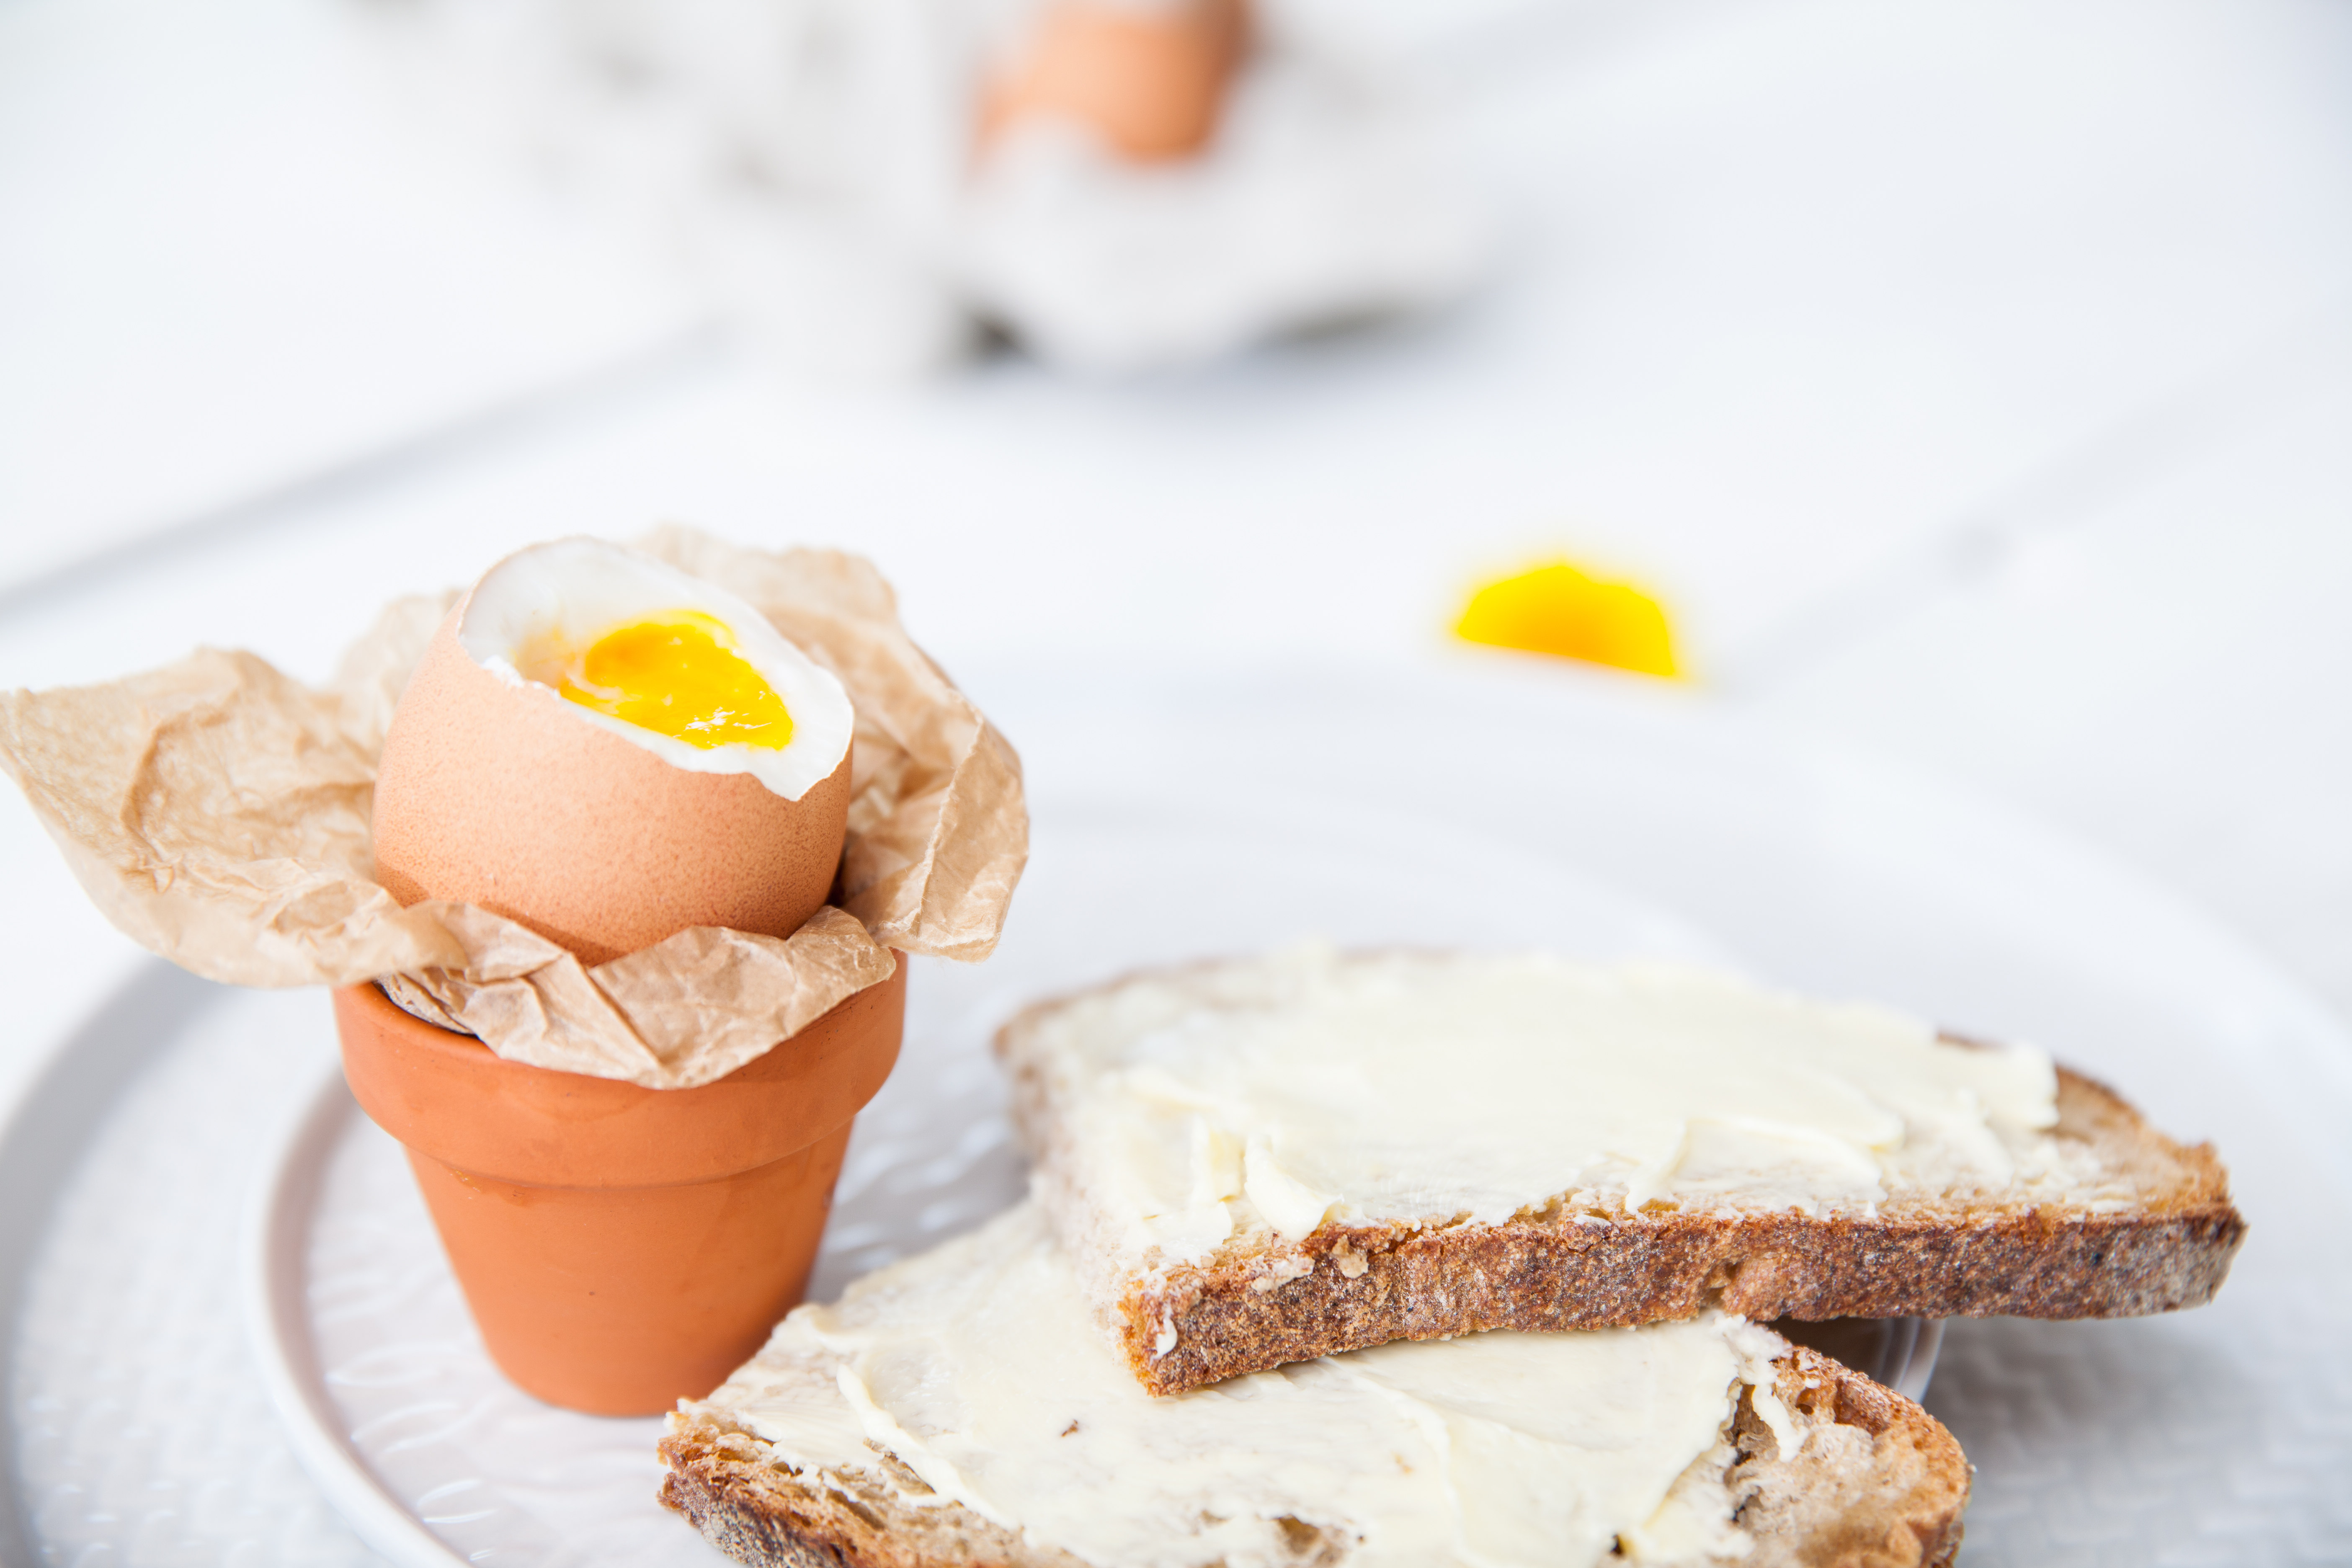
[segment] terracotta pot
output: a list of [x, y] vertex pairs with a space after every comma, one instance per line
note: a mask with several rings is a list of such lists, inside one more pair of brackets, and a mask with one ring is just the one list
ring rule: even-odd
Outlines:
[[505, 1061], [478, 1042], [412, 1018], [369, 984], [333, 994], [346, 1076], [355, 1098], [373, 1121], [404, 1144], [488, 1349], [502, 1371], [523, 1389], [550, 1403], [597, 1415], [650, 1415], [709, 1393], [762, 1343], [773, 1324], [803, 1297], [853, 1119], [888, 1076], [901, 1041], [906, 966], [902, 956], [892, 979], [850, 998], [799, 1035], [720, 1080], [692, 1089], [661, 1090]]

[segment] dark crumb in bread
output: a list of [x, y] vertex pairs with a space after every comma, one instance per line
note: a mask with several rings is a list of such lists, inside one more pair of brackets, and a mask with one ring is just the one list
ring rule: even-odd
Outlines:
[[2104, 1086], [2061, 1068], [2057, 1136], [2095, 1142], [2106, 1170], [2127, 1173], [2140, 1202], [2121, 1213], [2068, 1205], [1902, 1209], [1874, 1218], [1662, 1212], [1606, 1218], [1550, 1210], [1496, 1225], [1327, 1226], [1296, 1247], [1270, 1247], [1133, 1283], [1118, 1305], [1117, 1332], [1137, 1378], [1154, 1394], [1173, 1393], [1274, 1366], [1402, 1339], [1426, 1339], [1501, 1328], [1538, 1331], [1615, 1327], [1680, 1319], [1714, 1305], [1754, 1319], [1999, 1315], [2075, 1318], [2139, 1315], [2201, 1305], [2218, 1289], [2246, 1230], [2213, 1151], [2170, 1142]]
[[[1797, 1347], [1775, 1364], [1775, 1391], [1803, 1435], [1794, 1457], [1785, 1456], [1745, 1390], [1735, 1411], [1731, 1434], [1738, 1455], [1724, 1477], [1739, 1507], [1736, 1521], [1755, 1541], [1740, 1568], [1942, 1568], [1958, 1548], [1970, 1470], [1950, 1434], [1916, 1405], [1811, 1351]], [[686, 1515], [715, 1547], [750, 1568], [1090, 1568], [1068, 1553], [1036, 1545], [954, 1503], [911, 1506], [901, 1491], [924, 1496], [928, 1489], [889, 1455], [877, 1451], [871, 1470], [796, 1470], [763, 1441], [705, 1408], [674, 1416], [659, 1450], [668, 1468], [660, 1500]], [[1353, 1542], [1293, 1521], [1284, 1532], [1297, 1568], [1341, 1568]]]

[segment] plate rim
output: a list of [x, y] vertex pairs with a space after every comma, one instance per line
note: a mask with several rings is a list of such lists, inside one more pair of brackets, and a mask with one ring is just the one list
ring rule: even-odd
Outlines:
[[328, 1403], [317, 1363], [307, 1307], [307, 1242], [325, 1163], [359, 1108], [348, 1090], [338, 1056], [320, 1070], [312, 1091], [295, 1100], [295, 1111], [265, 1136], [263, 1162], [249, 1188], [240, 1235], [238, 1267], [246, 1335], [265, 1392], [295, 1457], [343, 1522], [367, 1545], [400, 1568], [462, 1568], [466, 1562], [392, 1495], [358, 1456]]

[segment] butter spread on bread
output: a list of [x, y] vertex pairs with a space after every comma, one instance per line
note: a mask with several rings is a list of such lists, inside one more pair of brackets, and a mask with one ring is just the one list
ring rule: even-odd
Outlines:
[[1594, 967], [1541, 955], [1342, 954], [1307, 947], [1266, 958], [1150, 973], [1029, 1010], [999, 1037], [1045, 1201], [1094, 1305], [1122, 1340], [1136, 1374], [1157, 1393], [1386, 1341], [1494, 1329], [1595, 1328], [1688, 1317], [1714, 1303], [1759, 1318], [2011, 1312], [2068, 1317], [2169, 1310], [2210, 1298], [2243, 1232], [2217, 1160], [2162, 1138], [2112, 1096], [2029, 1047], [1971, 1046], [1885, 1008], [1802, 1000], [1709, 973], [1653, 966]]
[[1235, 1232], [1261, 1228], [1302, 1240], [1327, 1218], [1498, 1221], [1557, 1194], [1588, 1205], [1638, 1211], [1649, 1203], [1866, 1215], [1895, 1191], [1982, 1191], [2053, 1179], [2071, 1185], [2090, 1175], [2045, 1133], [2056, 1120], [2053, 1064], [2030, 1046], [1979, 1050], [1941, 1041], [1929, 1026], [1881, 1007], [1808, 1002], [1692, 969], [1586, 967], [1542, 955], [1449, 958], [1406, 954], [1349, 962], [1326, 951], [1298, 950], [1241, 974], [1247, 986], [1205, 996], [1193, 975], [1139, 981], [1078, 1000], [1038, 1021], [1034, 1034], [1066, 1070], [1066, 1130], [1125, 1247], [1153, 1250], [1171, 1262], [1199, 1262]]
[[1716, 1313], [1679, 1324], [1578, 1334], [1487, 1333], [1446, 1343], [1401, 1343], [1263, 1373], [1171, 1399], [1148, 1395], [1091, 1321], [1068, 1263], [1034, 1205], [1024, 1205], [976, 1233], [863, 1279], [835, 1306], [796, 1309], [757, 1358], [687, 1415], [712, 1415], [769, 1445], [768, 1461], [795, 1472], [894, 1474], [877, 1455], [896, 1460], [898, 1506], [934, 1510], [951, 1503], [1028, 1542], [1097, 1564], [1157, 1568], [1295, 1560], [1301, 1536], [1340, 1545], [1350, 1564], [1582, 1565], [1622, 1552], [1629, 1562], [1711, 1562], [1746, 1556], [1751, 1543], [1730, 1519], [1741, 1500], [1727, 1484], [1742, 1390], [1784, 1459], [1802, 1451], [1798, 1419], [1771, 1390], [1788, 1342], [1741, 1320]]

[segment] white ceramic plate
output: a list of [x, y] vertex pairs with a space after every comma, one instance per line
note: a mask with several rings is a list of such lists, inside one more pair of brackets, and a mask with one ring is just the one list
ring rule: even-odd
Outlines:
[[[2270, 1562], [2341, 1553], [2352, 1534], [2337, 1480], [2352, 1453], [2352, 1388], [2323, 1331], [2351, 1270], [2352, 1162], [2334, 1138], [2352, 1112], [2352, 1045], [2299, 991], [2158, 890], [1999, 812], [1837, 752], [1550, 674], [1198, 679], [984, 671], [973, 688], [1024, 749], [1037, 821], [1036, 856], [999, 957], [977, 969], [925, 963], [915, 977], [904, 1066], [858, 1126], [816, 1292], [1008, 1202], [1020, 1181], [984, 1037], [1020, 1002], [1136, 965], [1320, 934], [1340, 942], [1515, 943], [1713, 958], [1816, 991], [1881, 997], [1969, 1032], [2028, 1036], [2123, 1087], [2171, 1131], [2221, 1142], [2256, 1233], [2221, 1302], [2197, 1313], [2119, 1324], [1954, 1323], [1930, 1400], [1979, 1466], [1967, 1559], [1979, 1563]], [[715, 1562], [654, 1504], [653, 1426], [552, 1413], [503, 1387], [483, 1363], [395, 1150], [331, 1097], [305, 1110], [329, 1048], [318, 1007], [258, 1139], [277, 1184], [258, 1203], [247, 1256], [261, 1356], [304, 1457], [367, 1542], [401, 1563]], [[198, 1070], [204, 1050], [252, 1079], [257, 1047], [230, 1024], [267, 1001], [298, 1032], [280, 998], [215, 1002], [211, 1042], [177, 1043], [131, 1088], [98, 1147], [127, 1160], [173, 1158], [171, 1104], [225, 1075]], [[15, 1369], [20, 1432], [30, 1382], [53, 1409], [84, 1396], [67, 1373], [29, 1377], [24, 1345], [73, 1341], [78, 1268], [96, 1289], [104, 1269], [54, 1242], [39, 1258]], [[40, 1534], [70, 1476], [36, 1467], [26, 1447], [26, 1513]], [[168, 1194], [121, 1235], [173, 1223]], [[91, 1318], [117, 1336], [133, 1328], [120, 1311]]]
[[[357, 1535], [403, 1568], [446, 1568], [467, 1562], [711, 1565], [713, 1555], [684, 1523], [655, 1505], [656, 1419], [601, 1419], [549, 1409], [508, 1385], [490, 1364], [468, 1318], [398, 1146], [365, 1120], [331, 1068], [301, 1115], [289, 1121], [275, 1179], [257, 1185], [245, 1240], [247, 1308], [263, 1381], [299, 1459]], [[919, 1078], [886, 1111], [961, 1130], [935, 1158], [910, 1165], [865, 1161], [861, 1209], [839, 1232], [878, 1258], [901, 1254], [961, 1229], [1018, 1193], [1018, 1174], [990, 1157], [1004, 1149], [1003, 1110], [990, 1100], [922, 1103]], [[1904, 1318], [1790, 1326], [1797, 1335], [1916, 1398], [1928, 1385], [1943, 1325]], [[844, 1274], [837, 1242], [827, 1272]], [[887, 1197], [869, 1180], [878, 1173], [890, 1179]]]

